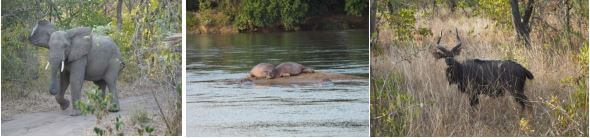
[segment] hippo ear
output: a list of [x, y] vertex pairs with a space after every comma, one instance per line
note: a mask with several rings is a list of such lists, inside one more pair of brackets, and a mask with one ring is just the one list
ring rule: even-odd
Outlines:
[[86, 27], [78, 27], [80, 28], [76, 28], [68, 30], [67, 31], [67, 37], [70, 41], [71, 44], [69, 48], [70, 48], [70, 52], [68, 56], [68, 61], [74, 61], [88, 54], [92, 46], [92, 40], [91, 29]]

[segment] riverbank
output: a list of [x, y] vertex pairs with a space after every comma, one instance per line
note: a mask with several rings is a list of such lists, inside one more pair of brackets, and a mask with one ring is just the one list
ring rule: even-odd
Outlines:
[[332, 15], [316, 16], [306, 17], [301, 24], [298, 25], [295, 30], [287, 30], [279, 23], [274, 24], [267, 27], [258, 27], [254, 29], [245, 30], [241, 30], [234, 22], [229, 21], [230, 17], [222, 13], [216, 12], [203, 13], [193, 12], [188, 12], [187, 33], [198, 34], [229, 34], [245, 32], [278, 32], [301, 31], [311, 31], [334, 30], [359, 29], [365, 29], [369, 27], [367, 23], [368, 18], [366, 17], [353, 16], [344, 14], [340, 15]]

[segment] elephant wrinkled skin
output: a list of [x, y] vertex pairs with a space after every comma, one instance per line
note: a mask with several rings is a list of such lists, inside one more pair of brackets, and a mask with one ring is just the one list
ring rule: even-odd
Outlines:
[[[53, 24], [45, 20], [40, 20], [33, 29], [29, 39], [32, 44], [49, 49], [48, 66], [45, 68], [50, 67], [50, 83], [49, 90], [50, 94], [54, 95], [62, 110], [68, 109], [70, 102], [63, 97], [67, 88], [70, 85], [71, 97], [71, 104], [81, 99], [82, 85], [85, 80], [92, 81], [97, 85], [104, 95], [107, 87], [112, 94], [113, 98], [112, 102], [113, 106], [110, 110], [115, 112], [119, 110], [119, 106], [118, 91], [116, 85], [119, 73], [122, 68], [122, 63], [119, 49], [112, 39], [106, 36], [93, 35], [91, 29], [87, 27], [80, 27], [62, 31], [57, 30]], [[71, 115], [76, 116], [80, 114], [78, 107], [74, 106]]]

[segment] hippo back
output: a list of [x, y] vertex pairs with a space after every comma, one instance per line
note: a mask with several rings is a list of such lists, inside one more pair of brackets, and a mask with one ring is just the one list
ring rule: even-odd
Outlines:
[[293, 62], [285, 62], [280, 64], [276, 67], [276, 71], [277, 71], [279, 75], [285, 74], [296, 75], [301, 74], [304, 68], [304, 66], [303, 65]]

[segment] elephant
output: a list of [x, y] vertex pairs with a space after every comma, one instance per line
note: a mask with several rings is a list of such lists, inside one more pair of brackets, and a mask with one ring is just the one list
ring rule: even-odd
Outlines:
[[259, 63], [261, 64], [258, 64], [252, 68], [248, 77], [257, 78], [264, 78], [269, 79], [273, 78], [273, 76], [272, 72], [275, 67], [273, 64], [263, 63]]
[[[82, 86], [84, 81], [92, 81], [99, 87], [104, 97], [107, 86], [112, 95], [112, 106], [108, 111], [115, 112], [120, 111], [117, 83], [118, 76], [124, 65], [121, 59], [121, 55], [118, 46], [110, 37], [97, 35], [92, 35], [92, 29], [87, 27], [79, 27], [63, 31], [57, 30], [53, 24], [45, 20], [40, 20], [32, 30], [29, 40], [33, 45], [49, 49], [48, 63], [45, 69], [51, 67], [49, 75], [50, 79], [49, 91], [51, 95], [55, 95], [55, 99], [60, 106], [62, 110], [68, 109], [70, 102], [63, 97], [68, 86], [71, 88], [71, 104], [75, 103], [80, 100], [81, 96]], [[76, 116], [80, 115], [80, 108], [74, 105], [70, 116]]]
[[293, 62], [285, 62], [276, 66], [272, 73], [272, 78], [281, 77], [285, 77], [294, 76], [298, 75], [302, 73], [313, 73], [314, 71], [313, 69], [305, 67], [303, 65]]

